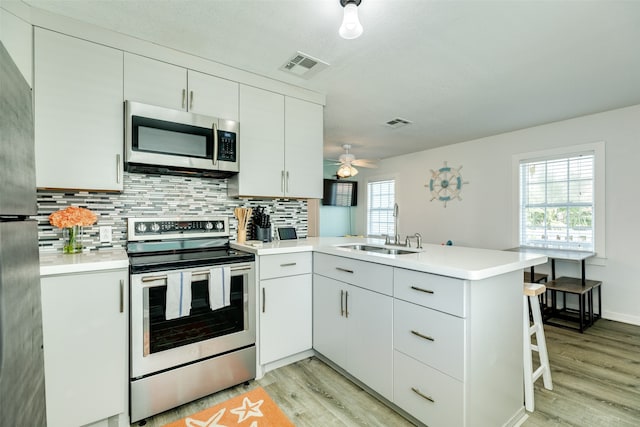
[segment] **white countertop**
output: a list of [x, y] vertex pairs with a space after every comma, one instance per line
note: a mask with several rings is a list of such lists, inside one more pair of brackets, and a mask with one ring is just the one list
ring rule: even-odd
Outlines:
[[582, 261], [595, 256], [596, 252], [590, 252], [573, 250], [530, 247], [521, 246], [513, 248], [507, 249], [509, 251], [527, 253], [536, 253], [547, 256], [549, 258], [564, 260]]
[[424, 244], [422, 251], [413, 254], [397, 255], [389, 255], [344, 248], [339, 245], [359, 243], [382, 245], [383, 241], [379, 239], [355, 238], [308, 238], [299, 240], [279, 241], [264, 243], [258, 247], [247, 244], [230, 243], [232, 247], [259, 255], [267, 255], [311, 251], [340, 256], [441, 275], [463, 279], [474, 280], [479, 280], [545, 263], [548, 257], [537, 253], [515, 252], [455, 246], [446, 246], [430, 244]]
[[76, 273], [128, 268], [129, 262], [125, 249], [114, 249], [112, 250], [106, 250], [86, 252], [75, 254], [64, 254], [60, 252], [50, 253], [40, 253], [40, 276], [46, 276]]

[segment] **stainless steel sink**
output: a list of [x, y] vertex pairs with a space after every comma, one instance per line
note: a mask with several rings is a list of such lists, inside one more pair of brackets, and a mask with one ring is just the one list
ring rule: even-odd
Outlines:
[[392, 255], [396, 255], [413, 254], [419, 252], [415, 250], [402, 249], [398, 248], [392, 248], [384, 246], [378, 246], [363, 244], [352, 244], [348, 245], [340, 245], [339, 247], [343, 248], [376, 253]]

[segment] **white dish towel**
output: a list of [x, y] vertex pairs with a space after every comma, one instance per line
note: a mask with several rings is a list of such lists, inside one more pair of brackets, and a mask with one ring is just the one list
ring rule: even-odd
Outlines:
[[209, 288], [210, 306], [211, 310], [215, 310], [231, 305], [230, 299], [231, 273], [230, 266], [223, 266], [221, 267], [214, 267], [209, 270]]
[[187, 271], [188, 272], [179, 272], [167, 273], [167, 281], [166, 304], [165, 315], [167, 321], [190, 315], [192, 297], [191, 290], [191, 272]]

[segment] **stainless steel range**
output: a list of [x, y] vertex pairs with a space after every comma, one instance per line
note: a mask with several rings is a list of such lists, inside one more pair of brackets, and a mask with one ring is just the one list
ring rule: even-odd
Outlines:
[[127, 251], [130, 259], [131, 306], [131, 357], [130, 380], [131, 401], [130, 409], [131, 423], [215, 392], [254, 378], [256, 373], [255, 338], [255, 255], [230, 249], [228, 219], [223, 217], [179, 218], [129, 218]]

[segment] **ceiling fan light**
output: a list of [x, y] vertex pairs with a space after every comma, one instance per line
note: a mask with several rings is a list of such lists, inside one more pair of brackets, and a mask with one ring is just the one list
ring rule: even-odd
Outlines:
[[339, 168], [337, 172], [337, 176], [341, 178], [346, 178], [354, 176], [358, 174], [358, 170], [349, 164], [342, 164]]
[[343, 19], [342, 24], [339, 29], [339, 34], [342, 38], [347, 39], [354, 39], [359, 37], [363, 32], [363, 28], [359, 21], [358, 14], [358, 7], [355, 1], [348, 1], [344, 6], [344, 15]]

